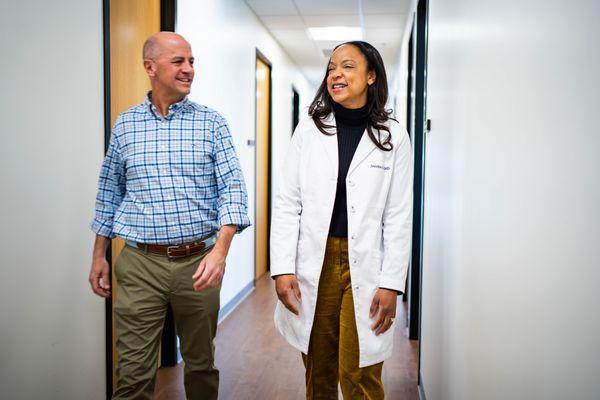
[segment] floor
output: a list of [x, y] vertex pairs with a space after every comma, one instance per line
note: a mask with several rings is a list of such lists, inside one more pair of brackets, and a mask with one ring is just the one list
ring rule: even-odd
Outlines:
[[[258, 281], [255, 289], [219, 326], [216, 341], [216, 364], [220, 372], [220, 400], [300, 400], [305, 398], [304, 383], [304, 370], [300, 354], [286, 343], [276, 330], [273, 323], [273, 313], [276, 302], [273, 280], [266, 276]], [[383, 377], [386, 399], [395, 400], [418, 400], [417, 377], [418, 345], [417, 341], [409, 341], [403, 331], [406, 324], [406, 315], [405, 304], [399, 302], [394, 340], [394, 356], [384, 363]], [[183, 385], [183, 368], [181, 364], [171, 368], [161, 368], [158, 373], [155, 394], [155, 400], [185, 400]]]

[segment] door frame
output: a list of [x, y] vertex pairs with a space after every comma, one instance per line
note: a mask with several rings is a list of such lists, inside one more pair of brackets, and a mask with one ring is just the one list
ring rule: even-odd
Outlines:
[[[103, 55], [104, 105], [103, 109], [104, 119], [104, 154], [106, 154], [109, 145], [112, 127], [111, 102], [111, 79], [110, 68], [111, 64], [110, 49], [110, 0], [102, 0], [103, 17]], [[112, 308], [112, 297], [105, 299], [105, 351], [106, 399], [110, 400], [113, 392], [113, 348], [112, 333], [113, 329]], [[161, 366], [174, 366], [177, 362], [177, 338], [170, 308], [166, 315], [161, 346]], [[160, 31], [175, 31], [176, 19], [176, 0], [160, 0]], [[109, 267], [109, 281], [112, 281], [112, 269], [113, 265], [112, 252], [112, 246], [108, 245], [106, 256]]]
[[[415, 334], [419, 342], [418, 377], [418, 385], [422, 386], [421, 369], [421, 356], [422, 352], [421, 331], [422, 309], [422, 284], [423, 272], [422, 257], [423, 223], [425, 166], [427, 121], [426, 105], [427, 95], [427, 60], [428, 38], [428, 0], [418, 0], [414, 21], [413, 30], [415, 34], [414, 55], [415, 60], [414, 103], [414, 134], [413, 138], [414, 154], [413, 220], [413, 231], [411, 261], [411, 285], [410, 289], [411, 307], [411, 326], [409, 332]], [[416, 313], [417, 319], [415, 320], [413, 312]]]
[[[254, 154], [254, 221], [257, 222], [257, 202], [258, 198], [257, 189], [257, 138], [258, 133], [256, 129], [257, 125], [257, 101], [256, 97], [257, 87], [257, 82], [256, 75], [257, 69], [256, 64], [258, 60], [262, 61], [269, 69], [269, 101], [268, 105], [269, 109], [268, 116], [268, 148], [267, 153], [268, 163], [267, 206], [267, 242], [266, 256], [267, 266], [266, 271], [270, 272], [270, 245], [269, 241], [270, 233], [271, 211], [272, 162], [272, 73], [272, 64], [268, 58], [257, 48], [255, 48], [254, 73], [254, 130], [255, 128]], [[256, 259], [257, 237], [257, 230], [255, 226], [254, 233], [254, 260], [253, 264], [254, 268], [254, 285], [258, 277], [256, 275]]]

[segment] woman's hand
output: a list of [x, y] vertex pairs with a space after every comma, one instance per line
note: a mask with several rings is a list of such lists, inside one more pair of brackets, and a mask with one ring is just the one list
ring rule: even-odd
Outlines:
[[279, 299], [284, 305], [287, 309], [296, 315], [299, 315], [299, 311], [298, 308], [293, 300], [295, 296], [295, 298], [299, 304], [301, 301], [301, 295], [296, 276], [293, 274], [287, 274], [283, 275], [279, 275], [275, 277], [276, 289], [277, 294]]
[[370, 318], [377, 317], [371, 328], [377, 336], [387, 331], [393, 324], [396, 312], [397, 298], [397, 292], [394, 290], [379, 288], [374, 295], [370, 309]]

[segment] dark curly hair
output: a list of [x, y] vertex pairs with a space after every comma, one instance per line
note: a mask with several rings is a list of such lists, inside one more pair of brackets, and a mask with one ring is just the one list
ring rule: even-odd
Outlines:
[[[367, 106], [368, 110], [367, 125], [367, 131], [370, 138], [379, 149], [386, 151], [392, 150], [393, 146], [391, 142], [391, 134], [390, 130], [384, 123], [389, 119], [396, 120], [390, 117], [392, 110], [386, 110], [385, 107], [388, 97], [388, 90], [387, 79], [384, 64], [380, 54], [371, 44], [363, 41], [349, 41], [341, 44], [335, 47], [333, 51], [343, 45], [351, 45], [356, 47], [365, 57], [367, 61], [367, 70], [376, 72], [376, 80], [372, 85], [368, 86], [367, 95]], [[336, 134], [328, 131], [336, 127], [324, 123], [323, 121], [333, 111], [332, 104], [334, 102], [327, 89], [327, 84], [328, 70], [326, 70], [325, 76], [310, 106], [308, 111], [318, 129], [324, 134], [329, 135]], [[388, 132], [382, 140], [382, 131]], [[373, 131], [373, 128], [377, 130], [377, 138]]]

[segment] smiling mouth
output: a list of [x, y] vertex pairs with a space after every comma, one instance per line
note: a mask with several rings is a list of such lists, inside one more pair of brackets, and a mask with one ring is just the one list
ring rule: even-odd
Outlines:
[[177, 78], [177, 80], [184, 83], [191, 84], [192, 80], [191, 78]]
[[337, 90], [345, 88], [348, 85], [344, 84], [333, 84], [332, 87], [333, 90]]

